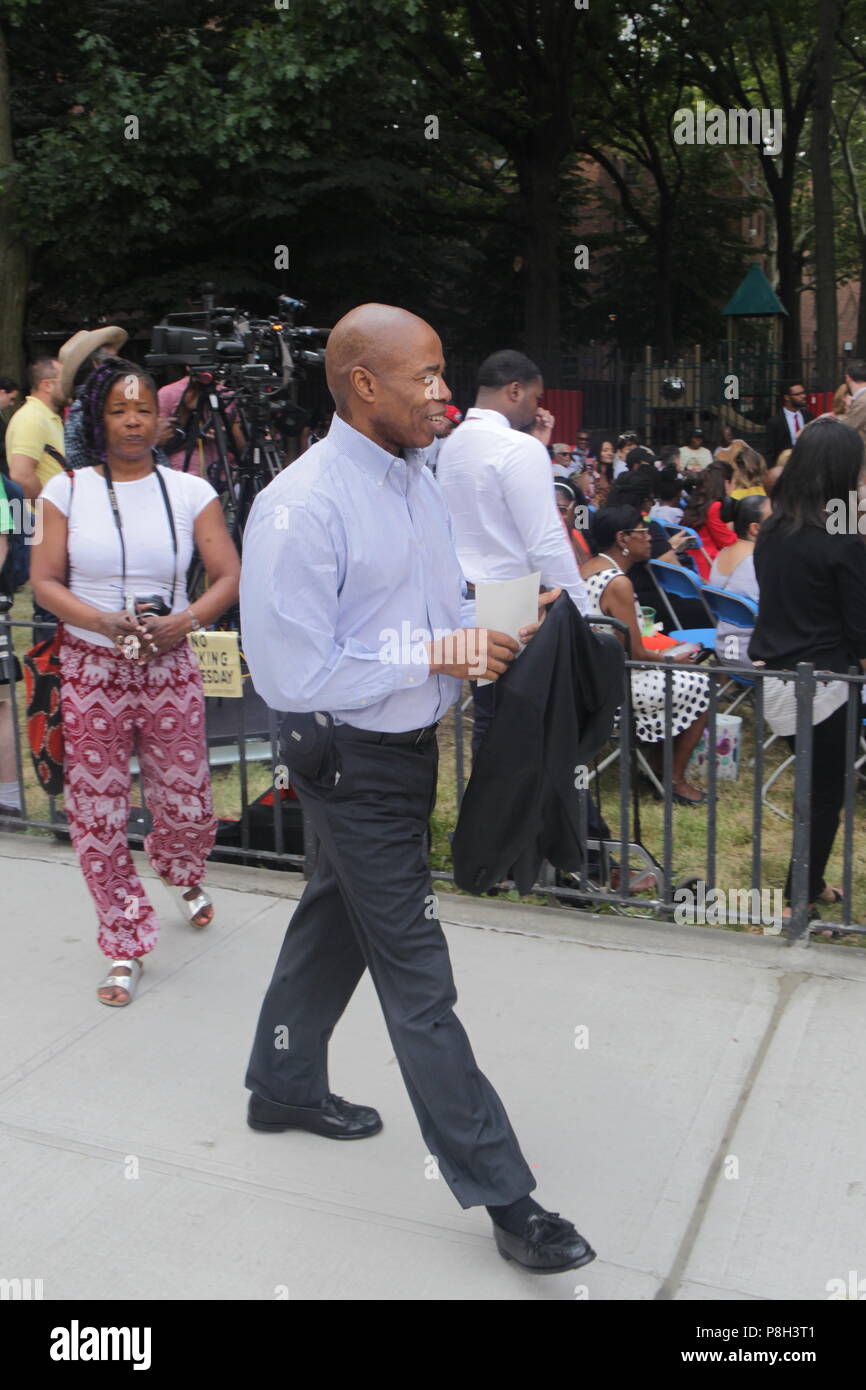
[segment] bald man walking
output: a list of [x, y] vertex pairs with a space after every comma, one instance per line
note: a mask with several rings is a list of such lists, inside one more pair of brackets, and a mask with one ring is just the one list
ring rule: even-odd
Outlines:
[[[453, 1009], [457, 996], [427, 864], [425, 833], [435, 797], [438, 754], [435, 729], [470, 675], [498, 679], [518, 649], [516, 641], [500, 633], [461, 626], [472, 620], [446, 503], [423, 457], [451, 395], [445, 383], [441, 341], [427, 322], [396, 307], [367, 303], [346, 314], [329, 335], [325, 370], [336, 410], [330, 431], [256, 498], [245, 535], [240, 601], [244, 646], [255, 686], [272, 708], [287, 712], [282, 737], [293, 784], [319, 839], [317, 865], [291, 920], [260, 1015], [246, 1079], [251, 1127], [274, 1131], [298, 1128], [336, 1139], [359, 1139], [378, 1133], [383, 1123], [375, 1109], [347, 1102], [329, 1091], [327, 1043], [365, 969], [369, 969], [427, 1149], [461, 1207], [487, 1206], [500, 1254], [537, 1273], [577, 1268], [595, 1256], [571, 1223], [541, 1208], [529, 1195], [536, 1185], [497, 1093], [476, 1064], [468, 1038]], [[541, 597], [538, 621], [558, 591]], [[520, 634], [530, 640], [538, 623]]]

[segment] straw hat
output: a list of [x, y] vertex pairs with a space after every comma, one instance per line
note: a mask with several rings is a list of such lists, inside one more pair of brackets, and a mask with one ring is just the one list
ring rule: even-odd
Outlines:
[[108, 326], [94, 330], [80, 330], [62, 344], [56, 355], [61, 364], [60, 386], [65, 395], [70, 398], [73, 393], [75, 376], [83, 363], [100, 347], [112, 345], [119, 350], [127, 340], [128, 335], [125, 330], [117, 326]]

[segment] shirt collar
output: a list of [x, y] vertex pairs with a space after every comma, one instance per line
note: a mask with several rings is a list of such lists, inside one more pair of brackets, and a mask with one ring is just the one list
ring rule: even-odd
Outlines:
[[473, 406], [467, 410], [464, 420], [482, 419], [491, 424], [510, 432], [512, 427], [509, 421], [501, 412], [491, 409]]
[[39, 398], [29, 394], [25, 400], [33, 405], [42, 413], [50, 419], [55, 419], [60, 420], [63, 418], [54, 411], [44, 402]]
[[[377, 482], [384, 482], [392, 465], [402, 461], [397, 455], [393, 455], [349, 424], [335, 413], [329, 430], [328, 439], [333, 441], [338, 449], [349, 457], [363, 469], [371, 474]], [[407, 456], [414, 456], [422, 451], [416, 450], [407, 450]]]

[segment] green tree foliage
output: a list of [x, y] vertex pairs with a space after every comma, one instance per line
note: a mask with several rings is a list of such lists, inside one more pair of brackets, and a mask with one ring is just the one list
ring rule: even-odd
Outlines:
[[[350, 0], [291, 0], [287, 8], [238, 0], [84, 0], [64, 8], [45, 0], [5, 0], [0, 22], [0, 370], [16, 369], [26, 293], [29, 330], [67, 331], [105, 315], [127, 315], [144, 330], [165, 311], [197, 305], [202, 282], [215, 282], [220, 300], [267, 312], [280, 291], [307, 298], [313, 321], [330, 322], [362, 298], [400, 302], [432, 319], [449, 352], [476, 356], [509, 343], [538, 355], [555, 377], [560, 346], [610, 335], [629, 355], [648, 341], [667, 355], [699, 339], [711, 348], [720, 335], [718, 312], [755, 251], [766, 251], [790, 316], [788, 347], [796, 342], [800, 286], [811, 274], [815, 240], [808, 153], [815, 54], [814, 5], [805, 0], [750, 11], [727, 0], [594, 0], [587, 10], [549, 0], [473, 0], [433, 7], [421, 0], [378, 0], [374, 10]], [[855, 273], [866, 254], [866, 220], [859, 202], [864, 139], [857, 103], [862, 91], [866, 0], [839, 0], [845, 62], [839, 63], [831, 158], [841, 214], [837, 219], [837, 274]], [[677, 146], [670, 135], [673, 112], [700, 99], [722, 106], [782, 107], [786, 133], [779, 157], [749, 146], [735, 152]], [[764, 248], [740, 241], [742, 214], [757, 204], [768, 210], [772, 235]], [[606, 169], [610, 183], [600, 191], [586, 178], [588, 157]], [[589, 273], [573, 264], [577, 243], [590, 246]], [[288, 250], [288, 270], [275, 266], [276, 247]]]

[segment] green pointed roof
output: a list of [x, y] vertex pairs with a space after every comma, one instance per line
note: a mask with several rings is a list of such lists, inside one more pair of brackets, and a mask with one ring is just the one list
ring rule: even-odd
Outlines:
[[781, 314], [787, 315], [787, 311], [780, 301], [763, 271], [757, 264], [753, 264], [733, 295], [722, 311], [723, 315], [748, 317]]

